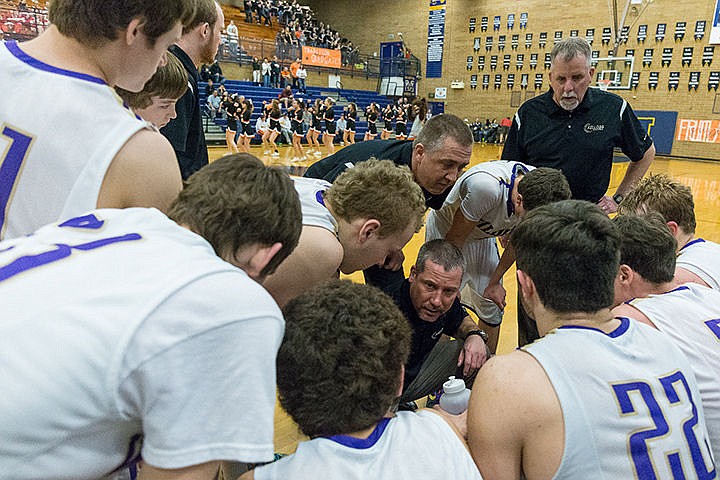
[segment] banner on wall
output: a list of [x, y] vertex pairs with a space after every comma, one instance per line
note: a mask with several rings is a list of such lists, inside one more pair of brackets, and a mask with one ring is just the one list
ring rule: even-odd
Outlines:
[[441, 78], [442, 74], [442, 63], [444, 43], [446, 0], [430, 0], [429, 4], [428, 25], [427, 55], [426, 68], [426, 78]]
[[720, 143], [720, 120], [679, 119], [677, 125], [677, 135], [676, 139], [679, 141], [708, 143]]
[[302, 48], [302, 64], [324, 67], [339, 68], [341, 67], [341, 54], [340, 50], [336, 50], [320, 48], [316, 47], [304, 46]]
[[652, 137], [656, 150], [657, 154], [671, 154], [676, 128], [678, 112], [674, 111], [662, 111], [640, 110], [635, 110], [636, 116], [647, 133]]
[[711, 23], [712, 25], [709, 38], [709, 44], [720, 44], [720, 0], [716, 0], [713, 12], [713, 18]]

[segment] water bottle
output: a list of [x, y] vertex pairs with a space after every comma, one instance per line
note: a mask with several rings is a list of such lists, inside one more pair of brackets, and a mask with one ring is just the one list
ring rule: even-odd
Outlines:
[[455, 378], [454, 376], [450, 376], [448, 381], [443, 384], [443, 394], [440, 398], [440, 407], [447, 412], [454, 415], [458, 415], [464, 412], [467, 408], [471, 391], [466, 388], [464, 380]]

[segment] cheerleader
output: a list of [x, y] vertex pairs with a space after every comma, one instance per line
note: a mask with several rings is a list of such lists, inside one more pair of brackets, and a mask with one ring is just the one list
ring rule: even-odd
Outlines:
[[246, 99], [243, 103], [243, 105], [240, 122], [241, 122], [241, 134], [238, 140], [238, 150], [245, 152], [250, 153], [250, 144], [251, 140], [254, 136], [253, 128], [251, 124], [251, 119], [254, 108], [254, 106], [250, 99]]
[[281, 116], [281, 112], [278, 99], [272, 99], [269, 110], [269, 127], [263, 137], [267, 142], [272, 151], [271, 156], [279, 156], [279, 154], [275, 140], [281, 132], [281, 129], [279, 121]]
[[384, 125], [380, 137], [381, 140], [388, 140], [393, 131], [392, 121], [395, 116], [395, 107], [393, 104], [389, 104], [382, 110], [382, 117], [384, 121]]
[[346, 121], [346, 127], [343, 136], [343, 141], [346, 145], [350, 145], [355, 143], [356, 126], [357, 112], [357, 107], [355, 103], [351, 102], [347, 106]]
[[305, 160], [306, 158], [301, 142], [304, 135], [303, 120], [305, 108], [304, 102], [301, 100], [293, 100], [292, 105], [290, 110], [292, 127], [293, 134], [292, 139], [292, 144], [295, 155], [291, 161], [298, 161]]
[[226, 113], [227, 125], [225, 133], [226, 135], [226, 144], [229, 150], [228, 154], [238, 153], [238, 148], [235, 142], [235, 136], [237, 132], [237, 112], [241, 107], [237, 100], [237, 96], [233, 95], [222, 105]]
[[366, 141], [375, 139], [377, 135], [377, 129], [378, 109], [377, 105], [373, 101], [368, 107], [366, 111], [366, 117], [368, 124], [368, 128], [366, 132], [363, 140]]
[[336, 124], [334, 116], [334, 111], [333, 106], [335, 102], [331, 97], [327, 97], [324, 103], [323, 116], [325, 127], [325, 131], [323, 135], [323, 142], [327, 149], [328, 155], [332, 155], [334, 152], [334, 140], [336, 128]]

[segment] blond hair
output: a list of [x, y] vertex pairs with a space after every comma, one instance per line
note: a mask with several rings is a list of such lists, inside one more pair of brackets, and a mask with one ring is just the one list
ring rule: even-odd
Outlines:
[[411, 225], [416, 232], [421, 227], [425, 210], [425, 201], [421, 188], [414, 180], [410, 169], [405, 166], [399, 166], [389, 160], [379, 160], [372, 158], [344, 171], [326, 192], [325, 196], [334, 213], [341, 219], [348, 222], [361, 218], [378, 220], [381, 225], [377, 233], [382, 238], [402, 232]]
[[696, 220], [694, 210], [694, 202], [691, 188], [664, 174], [654, 174], [640, 180], [636, 186], [623, 200], [620, 205], [619, 214], [656, 212], [662, 215], [666, 222], [674, 222], [686, 233], [691, 234], [695, 232], [696, 226]]

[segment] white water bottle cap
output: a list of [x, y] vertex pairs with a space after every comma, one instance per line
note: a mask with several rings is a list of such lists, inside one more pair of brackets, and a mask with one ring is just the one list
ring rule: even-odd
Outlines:
[[450, 376], [448, 381], [443, 384], [443, 389], [444, 393], [448, 394], [457, 393], [462, 391], [466, 388], [464, 380], [460, 379], [456, 379], [454, 376]]

